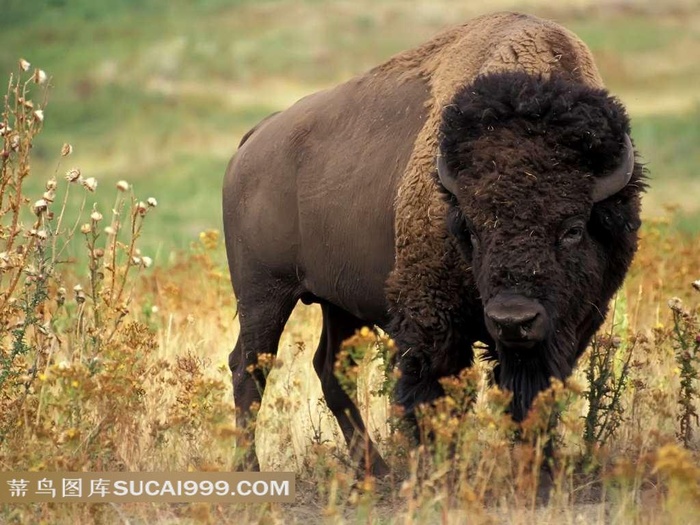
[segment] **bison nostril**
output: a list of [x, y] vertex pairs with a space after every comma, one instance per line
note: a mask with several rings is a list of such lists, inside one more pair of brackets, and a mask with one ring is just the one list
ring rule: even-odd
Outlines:
[[531, 340], [539, 339], [535, 325], [538, 315], [536, 314], [526, 318], [518, 319], [491, 319], [496, 326], [499, 339], [508, 341]]
[[532, 329], [538, 314], [536, 314], [531, 318], [524, 321], [519, 324], [520, 332], [523, 337], [525, 338]]

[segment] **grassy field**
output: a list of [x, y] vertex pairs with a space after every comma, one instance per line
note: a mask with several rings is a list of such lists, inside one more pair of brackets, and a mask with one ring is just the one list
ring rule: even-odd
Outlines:
[[[0, 22], [0, 78], [10, 79], [21, 56], [50, 75], [42, 133], [29, 130], [34, 146], [20, 153], [32, 162], [21, 192], [28, 200], [17, 228], [28, 255], [0, 263], [2, 367], [0, 374], [0, 463], [2, 470], [230, 470], [241, 453], [233, 448], [240, 431], [233, 428], [227, 355], [236, 338], [235, 308], [221, 241], [220, 187], [224, 169], [242, 134], [268, 113], [285, 108], [306, 94], [350, 78], [447, 27], [491, 10], [521, 10], [555, 19], [577, 33], [591, 47], [607, 85], [630, 108], [635, 142], [650, 170], [651, 188], [645, 199], [641, 250], [603, 333], [568, 385], [555, 390], [552, 402], [564, 409], [552, 496], [547, 504], [537, 504], [536, 482], [544, 433], [533, 416], [526, 442], [514, 448], [501, 394], [486, 389], [482, 367], [454, 388], [480, 391], [476, 405], [457, 421], [428, 417], [425, 424], [441, 431], [436, 450], [409, 454], [389, 425], [389, 401], [376, 393], [382, 378], [379, 364], [369, 356], [360, 363], [358, 395], [371, 431], [396, 473], [387, 481], [356, 485], [336, 426], [324, 404], [310, 360], [320, 332], [318, 309], [299, 307], [287, 325], [261, 410], [257, 438], [262, 468], [297, 471], [298, 502], [293, 505], [41, 505], [0, 507], [1, 521], [15, 523], [325, 522], [411, 523], [692, 523], [700, 513], [700, 478], [698, 422], [698, 295], [690, 284], [700, 278], [700, 114], [700, 6], [689, 0], [623, 2], [576, 0], [562, 2], [494, 0], [486, 6], [444, 0], [376, 1], [4, 0]], [[37, 225], [29, 209], [56, 173], [55, 217]], [[99, 182], [94, 194], [63, 181], [64, 172], [74, 166]], [[155, 197], [159, 206], [140, 212], [114, 187], [120, 179], [131, 183], [137, 203]], [[2, 200], [0, 250], [10, 254], [12, 212]], [[66, 189], [64, 225], [78, 225], [75, 233], [53, 236]], [[118, 218], [123, 227], [119, 236], [92, 235]], [[377, 338], [370, 332], [353, 342], [360, 349], [373, 350]], [[41, 247], [68, 243], [60, 257]], [[456, 457], [447, 457], [445, 443], [460, 443]], [[93, 201], [104, 218], [89, 219]], [[61, 157], [63, 143], [72, 144], [73, 154]], [[35, 102], [43, 98], [40, 86], [32, 87]], [[47, 240], [30, 231], [45, 227]], [[88, 234], [78, 233], [81, 224], [92, 225]], [[75, 263], [59, 264], [68, 253]]]

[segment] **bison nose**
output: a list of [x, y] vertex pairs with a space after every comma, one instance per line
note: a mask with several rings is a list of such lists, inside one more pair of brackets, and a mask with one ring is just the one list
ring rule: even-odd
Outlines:
[[520, 295], [510, 294], [499, 294], [487, 303], [485, 310], [485, 316], [487, 328], [493, 337], [507, 346], [528, 348], [543, 340], [546, 336], [548, 321], [545, 309], [539, 302]]

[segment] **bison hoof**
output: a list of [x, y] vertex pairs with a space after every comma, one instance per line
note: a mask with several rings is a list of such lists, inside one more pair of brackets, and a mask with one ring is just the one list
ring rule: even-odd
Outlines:
[[373, 460], [370, 466], [368, 474], [376, 478], [383, 478], [389, 475], [391, 471], [389, 467], [383, 459], [379, 455], [373, 459]]

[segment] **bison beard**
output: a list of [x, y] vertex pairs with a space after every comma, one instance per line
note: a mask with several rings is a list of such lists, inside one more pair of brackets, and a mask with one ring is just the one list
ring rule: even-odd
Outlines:
[[542, 361], [535, 359], [520, 360], [516, 357], [504, 355], [501, 359], [497, 373], [499, 385], [503, 389], [512, 393], [513, 397], [511, 403], [511, 415], [515, 421], [522, 421], [528, 413], [533, 401], [538, 394], [548, 388], [551, 377], [558, 377], [549, 368], [547, 361]]
[[511, 415], [515, 421], [521, 422], [527, 415], [532, 403], [539, 393], [547, 389], [552, 378], [564, 381], [571, 372], [571, 367], [568, 363], [573, 359], [572, 352], [566, 352], [559, 348], [553, 342], [549, 342], [534, 356], [525, 356], [502, 351], [498, 352], [498, 364], [494, 371], [494, 376], [500, 388], [512, 393], [513, 397], [511, 403]]

